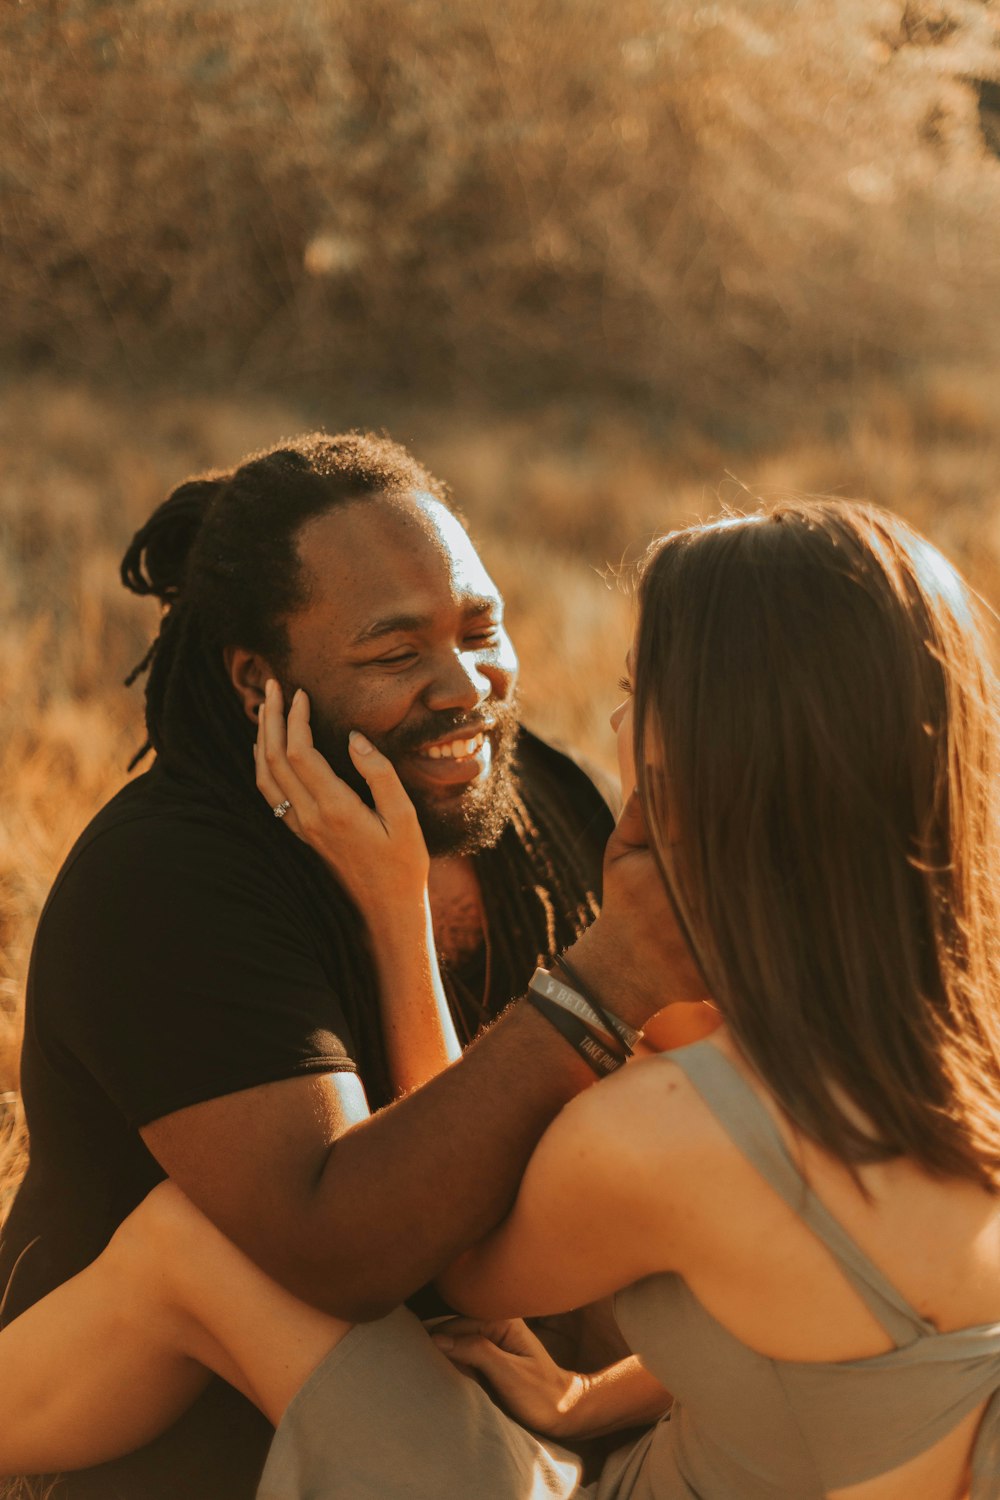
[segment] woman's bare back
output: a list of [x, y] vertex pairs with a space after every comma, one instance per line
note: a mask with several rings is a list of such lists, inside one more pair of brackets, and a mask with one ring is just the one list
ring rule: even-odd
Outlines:
[[[889, 1353], [895, 1344], [848, 1278], [832, 1252], [736, 1146], [688, 1078], [664, 1056], [654, 1069], [635, 1068], [635, 1124], [648, 1144], [648, 1192], [662, 1194], [664, 1181], [671, 1183], [671, 1202], [664, 1237], [670, 1269], [678, 1272], [699, 1304], [730, 1334], [751, 1350], [776, 1361], [823, 1364], [862, 1360]], [[723, 1028], [705, 1045], [717, 1048], [739, 1071], [773, 1121], [796, 1168], [834, 1219], [919, 1316], [940, 1333], [1000, 1322], [1000, 1201], [972, 1183], [932, 1177], [906, 1158], [859, 1168], [862, 1191], [845, 1166], [797, 1133], [743, 1061]], [[968, 1490], [968, 1459], [985, 1401], [936, 1444], [892, 1472], [829, 1493], [832, 1500], [957, 1500]]]

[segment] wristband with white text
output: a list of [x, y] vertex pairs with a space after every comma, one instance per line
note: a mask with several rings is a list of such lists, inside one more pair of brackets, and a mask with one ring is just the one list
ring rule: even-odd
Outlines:
[[605, 1007], [581, 978], [578, 972], [563, 955], [559, 955], [553, 962], [558, 967], [562, 969], [570, 983], [592, 1008], [608, 1030], [631, 1052], [642, 1038], [643, 1032], [632, 1027], [621, 1018]]
[[525, 997], [574, 1048], [596, 1075], [603, 1077], [615, 1071], [627, 1060], [623, 1054], [613, 1051], [600, 1040], [580, 1018], [536, 990], [530, 988]]

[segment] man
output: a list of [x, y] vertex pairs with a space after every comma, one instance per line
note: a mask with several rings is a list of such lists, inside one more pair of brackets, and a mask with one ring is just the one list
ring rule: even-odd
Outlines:
[[[255, 787], [253, 730], [268, 678], [309, 693], [315, 742], [338, 771], [358, 786], [345, 746], [350, 729], [362, 730], [393, 762], [415, 804], [432, 858], [431, 895], [436, 939], [455, 1023], [464, 1042], [524, 989], [533, 967], [575, 939], [597, 910], [601, 857], [613, 820], [583, 772], [518, 726], [513, 699], [517, 667], [497, 592], [437, 481], [388, 439], [308, 437], [259, 456], [235, 471], [182, 484], [137, 535], [122, 565], [125, 584], [166, 606], [149, 665], [145, 716], [156, 763], [100, 811], [67, 859], [40, 920], [29, 978], [22, 1079], [31, 1143], [30, 1166], [6, 1227], [0, 1254], [7, 1320], [88, 1263], [164, 1172], [262, 1265], [303, 1296], [346, 1317], [373, 1316], [418, 1290], [434, 1269], [499, 1218], [543, 1125], [583, 1083], [579, 1059], [537, 1015], [504, 1020], [447, 1080], [386, 1110], [362, 1132], [349, 1127], [392, 1100], [377, 1017], [375, 969], [359, 914], [316, 856], [275, 817]], [[219, 1383], [164, 1438], [130, 1459], [63, 1481], [53, 1493], [75, 1500], [250, 1500], [270, 1432], [250, 1405]]]

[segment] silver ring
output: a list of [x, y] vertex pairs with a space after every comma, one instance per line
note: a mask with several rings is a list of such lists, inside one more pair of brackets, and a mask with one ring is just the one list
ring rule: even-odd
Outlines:
[[274, 817], [278, 819], [284, 818], [287, 812], [291, 810], [291, 805], [290, 801], [286, 799], [277, 805], [272, 809]]

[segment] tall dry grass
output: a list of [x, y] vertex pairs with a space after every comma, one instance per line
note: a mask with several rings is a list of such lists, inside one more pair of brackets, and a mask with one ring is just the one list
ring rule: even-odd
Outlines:
[[[521, 654], [524, 715], [541, 732], [580, 750], [596, 766], [614, 775], [608, 719], [630, 629], [630, 603], [611, 574], [657, 531], [751, 502], [755, 493], [832, 492], [867, 496], [910, 517], [943, 546], [987, 596], [1000, 603], [1000, 422], [990, 375], [941, 370], [903, 387], [878, 383], [827, 410], [820, 434], [803, 430], [754, 453], [727, 449], [692, 427], [678, 432], [669, 447], [656, 446], [645, 427], [609, 411], [582, 426], [578, 408], [562, 406], [493, 420], [399, 408], [387, 425], [451, 482], [508, 602], [512, 631]], [[315, 422], [323, 413], [272, 400], [99, 394], [86, 386], [37, 378], [12, 387], [0, 412], [0, 666], [4, 683], [0, 722], [0, 1093], [15, 1094], [24, 977], [35, 919], [60, 860], [90, 815], [119, 784], [141, 733], [141, 694], [120, 684], [155, 629], [155, 610], [125, 593], [117, 581], [117, 562], [132, 532], [177, 479], [200, 468], [233, 462], [243, 453]], [[0, 1217], [16, 1180], [23, 1150], [18, 1111], [7, 1107], [0, 1137]]]
[[434, 393], [441, 402], [473, 386], [507, 402], [567, 390], [623, 393], [667, 409], [715, 413], [721, 405], [744, 422], [767, 402], [833, 376], [996, 345], [1000, 287], [1000, 163], [987, 152], [980, 108], [1000, 79], [1000, 18], [990, 0], [757, 0], [666, 4], [655, 0], [249, 0], [24, 0], [0, 9], [0, 360], [26, 367], [145, 380], [168, 371], [237, 382], [242, 389], [321, 380], [353, 391]]

